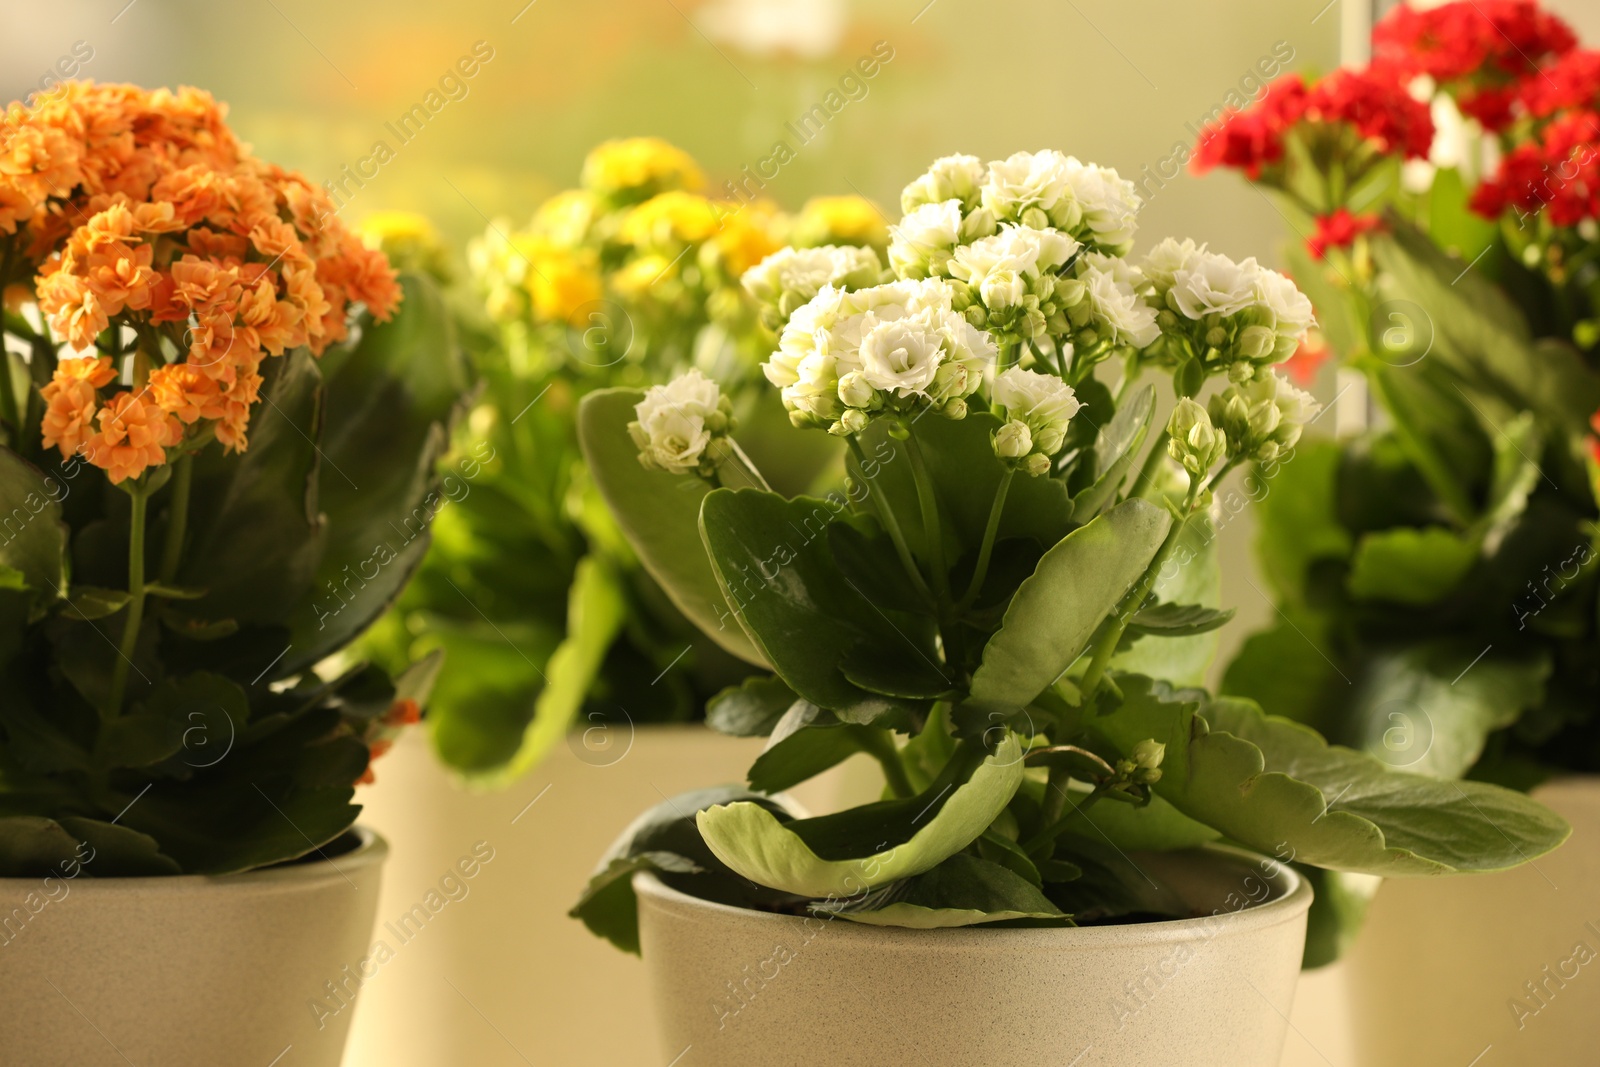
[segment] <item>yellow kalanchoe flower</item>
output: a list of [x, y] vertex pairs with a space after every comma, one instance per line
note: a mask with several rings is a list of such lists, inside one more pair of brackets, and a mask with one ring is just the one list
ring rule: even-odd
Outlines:
[[693, 159], [682, 150], [657, 137], [635, 137], [604, 142], [589, 153], [583, 165], [582, 183], [585, 188], [603, 196], [646, 197], [662, 191], [681, 190], [698, 190], [704, 186], [704, 175]]
[[573, 189], [560, 192], [543, 202], [536, 211], [533, 221], [533, 229], [551, 242], [564, 247], [575, 247], [584, 244], [599, 213], [599, 207], [593, 194], [587, 190]]
[[442, 237], [431, 221], [422, 214], [397, 209], [373, 212], [361, 220], [356, 229], [367, 246], [382, 251], [394, 265], [402, 269], [422, 271], [441, 277], [446, 276], [448, 259]]
[[657, 249], [702, 242], [719, 231], [724, 210], [705, 197], [697, 194], [680, 191], [668, 191], [660, 194], [633, 208], [623, 220], [619, 235], [621, 240], [640, 249]]
[[745, 273], [783, 245], [776, 234], [779, 218], [778, 209], [770, 201], [757, 201], [742, 206], [722, 204], [722, 225], [711, 243], [718, 265], [734, 283]]
[[807, 202], [795, 220], [792, 235], [793, 243], [798, 247], [814, 247], [845, 244], [873, 247], [881, 253], [887, 247], [889, 240], [888, 225], [882, 213], [870, 200], [854, 195], [814, 197]]
[[565, 322], [583, 305], [601, 298], [602, 282], [596, 257], [592, 250], [564, 248], [540, 236], [529, 234], [517, 234], [512, 237], [514, 252], [510, 265], [521, 268], [521, 281], [530, 297], [535, 318], [547, 322]]

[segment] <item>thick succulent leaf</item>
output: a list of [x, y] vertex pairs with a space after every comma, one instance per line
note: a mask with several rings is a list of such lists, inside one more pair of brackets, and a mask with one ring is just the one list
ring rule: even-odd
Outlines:
[[0, 524], [4, 527], [0, 541], [0, 566], [16, 574], [12, 586], [20, 585], [30, 591], [30, 600], [35, 608], [65, 595], [67, 586], [66, 557], [68, 530], [62, 519], [60, 498], [67, 490], [53, 478], [48, 479], [9, 448], [0, 448]]
[[80, 863], [90, 852], [79, 841], [55, 820], [43, 816], [18, 815], [0, 817], [0, 878], [31, 878], [64, 873], [63, 864]]
[[1346, 586], [1351, 595], [1361, 599], [1416, 605], [1425, 605], [1438, 601], [1460, 584], [1478, 559], [1480, 547], [1475, 539], [1464, 537], [1443, 527], [1403, 528], [1365, 534], [1357, 541]]
[[710, 489], [700, 477], [645, 470], [638, 461], [638, 451], [626, 429], [643, 394], [639, 390], [605, 389], [588, 394], [579, 405], [578, 435], [591, 477], [642, 563], [682, 613], [729, 653], [758, 666], [768, 665], [736, 619], [720, 587], [700, 535], [700, 508]]
[[327, 520], [327, 541], [316, 568], [311, 596], [288, 617], [293, 644], [274, 674], [285, 677], [315, 663], [353, 640], [394, 602], [427, 552], [433, 515], [453, 503], [443, 492], [436, 466], [447, 447], [450, 426], [471, 385], [467, 362], [442, 293], [429, 277], [403, 274], [404, 300], [395, 316], [385, 324], [363, 318], [357, 344], [328, 352], [323, 359], [325, 420], [316, 435], [322, 465], [315, 504]]
[[1309, 727], [1265, 715], [1249, 701], [1226, 698], [1208, 701], [1200, 690], [1174, 691], [1140, 676], [1118, 677], [1127, 702], [1114, 713], [1095, 721], [1094, 728], [1124, 750], [1148, 737], [1166, 744], [1166, 755], [1155, 791], [1186, 815], [1247, 846], [1269, 853], [1287, 846], [1301, 862], [1339, 870], [1395, 876], [1506, 869], [1550, 851], [1571, 832], [1565, 821], [1524, 795], [1482, 783], [1445, 781], [1397, 771], [1370, 755], [1328, 744]]
[[427, 626], [420, 640], [406, 652], [425, 650], [442, 652], [449, 667], [441, 673], [425, 722], [435, 751], [446, 765], [468, 775], [493, 773], [523, 741], [538, 694], [544, 685], [548, 661], [566, 635], [562, 630], [542, 620], [490, 622], [480, 618], [458, 620], [428, 613], [420, 616]]
[[[911, 657], [920, 659], [935, 673], [941, 672], [929, 623], [904, 615], [893, 618], [865, 596], [840, 572], [828, 548], [827, 526], [838, 520], [838, 509], [824, 501], [804, 497], [788, 500], [767, 491], [718, 489], [703, 499], [700, 521], [704, 547], [729, 606], [759, 652], [798, 695], [824, 708], [843, 709], [871, 700], [873, 695], [849, 681], [840, 668], [843, 661], [875, 658], [886, 662]], [[878, 697], [874, 703], [892, 707], [892, 698]]]
[[1587, 369], [1576, 349], [1562, 341], [1533, 342], [1523, 314], [1498, 286], [1480, 272], [1448, 256], [1412, 226], [1398, 222], [1372, 242], [1376, 259], [1384, 274], [1383, 284], [1390, 296], [1415, 302], [1422, 310], [1434, 335], [1432, 353], [1470, 385], [1504, 398], [1515, 407], [1535, 410], [1573, 433], [1582, 433], [1592, 413], [1600, 406], [1600, 376]]
[[175, 860], [161, 853], [158, 842], [149, 836], [111, 822], [81, 817], [61, 817], [59, 823], [68, 833], [89, 847], [84, 856], [84, 870], [95, 877], [138, 877], [177, 874], [181, 869]]
[[[1155, 795], [1146, 807], [1117, 803], [1096, 803], [1083, 812], [1082, 817], [1098, 831], [1100, 836], [1124, 851], [1167, 851], [1191, 848], [1219, 839], [1221, 835], [1217, 830], [1184, 814], [1161, 796]], [[1097, 836], [1092, 830], [1068, 826], [1087, 836]]]
[[713, 853], [732, 870], [758, 884], [805, 897], [840, 899], [928, 871], [978, 838], [1009, 803], [1023, 779], [1020, 742], [1010, 734], [963, 782], [936, 782], [924, 794], [902, 800], [878, 802], [820, 818], [783, 823], [761, 805], [745, 802], [710, 807], [697, 816], [701, 833]]
[[1353, 549], [1353, 540], [1336, 514], [1342, 453], [1338, 442], [1304, 438], [1294, 448], [1292, 461], [1279, 461], [1277, 476], [1258, 506], [1257, 556], [1279, 604], [1287, 606], [1304, 604], [1307, 572], [1318, 560], [1347, 558]]
[[1072, 518], [1079, 524], [1086, 523], [1101, 512], [1109, 502], [1115, 498], [1139, 454], [1148, 432], [1155, 409], [1155, 390], [1153, 385], [1145, 385], [1127, 402], [1120, 406], [1112, 420], [1100, 428], [1095, 439], [1093, 477], [1091, 484], [1072, 498]]
[[[1159, 634], [1165, 641], [1139, 641], [1119, 651], [1110, 664], [1115, 669], [1158, 676], [1180, 685], [1204, 685], [1222, 637], [1214, 631], [1232, 617], [1233, 610], [1221, 611], [1222, 588], [1218, 533], [1209, 516], [1201, 514], [1189, 517], [1151, 588], [1153, 596], [1171, 606], [1148, 604], [1130, 620], [1129, 634]], [[1173, 623], [1172, 629], [1146, 629], [1139, 618], [1158, 624]], [[1184, 614], [1175, 616], [1167, 613], [1177, 608], [1188, 608]], [[1219, 506], [1227, 506], [1226, 497], [1219, 497]]]
[[776, 902], [771, 894], [752, 893], [748, 883], [734, 875], [714, 857], [703, 842], [695, 822], [695, 814], [711, 805], [744, 802], [789, 818], [779, 803], [736, 786], [723, 786], [677, 795], [647, 810], [624, 829], [600, 861], [570, 915], [584, 922], [591, 931], [632, 954], [639, 951], [636, 898], [632, 886], [632, 874], [651, 869], [666, 876], [677, 886], [704, 898], [731, 903]]
[[[1459, 520], [1473, 513], [1473, 503], [1492, 461], [1487, 429], [1446, 370], [1425, 359], [1407, 366], [1395, 366], [1374, 357], [1361, 364], [1377, 396], [1391, 420], [1395, 440], [1439, 499], [1446, 502]], [[1391, 313], [1403, 319], [1403, 312]]]
[[516, 748], [505, 752], [505, 764], [487, 778], [502, 785], [515, 780], [534, 767], [573, 726], [597, 676], [608, 651], [627, 619], [627, 602], [615, 576], [603, 561], [590, 556], [579, 562], [569, 594], [567, 635], [544, 666], [544, 684], [533, 707], [533, 714]]
[[1280, 622], [1247, 638], [1227, 668], [1221, 686], [1223, 694], [1251, 699], [1268, 713], [1304, 723], [1330, 736], [1337, 736], [1342, 729], [1355, 669], [1347, 664], [1342, 668], [1325, 657], [1335, 654], [1328, 617], [1299, 609], [1287, 609]]
[[986, 711], [1009, 712], [1026, 706], [1074, 663], [1101, 622], [1114, 610], [1147, 569], [1166, 536], [1172, 520], [1166, 511], [1144, 500], [1128, 500], [1068, 535], [1043, 555], [1033, 575], [1020, 586], [1006, 612], [1002, 626], [985, 645], [981, 664], [973, 677], [970, 703]]
[[1463, 642], [1431, 642], [1420, 645], [1375, 653], [1366, 666], [1353, 699], [1347, 704], [1348, 734], [1339, 738], [1376, 756], [1390, 766], [1443, 778], [1460, 778], [1477, 762], [1489, 734], [1514, 723], [1526, 709], [1542, 704], [1551, 664], [1541, 656], [1524, 657], [1503, 656]]
[[722, 691], [712, 698], [706, 709], [706, 723], [721, 733], [742, 737], [770, 735], [797, 698], [794, 692], [779, 677], [757, 675]]
[[924, 929], [960, 927], [992, 922], [1023, 919], [1064, 919], [1068, 918], [1034, 884], [998, 863], [958, 853], [926, 872], [911, 879], [887, 893], [887, 904], [870, 897], [866, 907], [821, 908], [817, 911], [867, 925]]
[[809, 779], [838, 764], [861, 750], [857, 738], [856, 728], [842, 724], [832, 714], [804, 700], [797, 700], [777, 724], [766, 747], [750, 768], [747, 781], [752, 789], [769, 794], [783, 791]]

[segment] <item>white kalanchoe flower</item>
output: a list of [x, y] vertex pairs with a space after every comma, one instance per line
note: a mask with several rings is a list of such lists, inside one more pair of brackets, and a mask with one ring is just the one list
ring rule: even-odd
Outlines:
[[923, 278], [944, 273], [946, 264], [961, 239], [963, 220], [960, 200], [951, 199], [940, 202], [924, 204], [907, 213], [899, 224], [890, 226], [889, 264], [899, 278]]
[[1141, 298], [1138, 291], [1143, 281], [1137, 270], [1122, 259], [1090, 252], [1079, 259], [1078, 280], [1083, 284], [1086, 299], [1071, 309], [1073, 325], [1086, 326], [1102, 337], [1109, 338], [1114, 344], [1143, 349], [1153, 343], [1160, 335], [1156, 311]]
[[1166, 292], [1171, 289], [1178, 273], [1188, 269], [1199, 254], [1205, 252], [1205, 245], [1197, 245], [1192, 239], [1179, 240], [1169, 237], [1160, 242], [1149, 251], [1139, 266], [1141, 272], [1154, 288], [1158, 296], [1164, 301]]
[[795, 310], [810, 300], [826, 286], [850, 289], [874, 285], [882, 279], [883, 267], [875, 251], [864, 247], [832, 245], [802, 249], [786, 247], [770, 255], [744, 273], [741, 279], [742, 287], [760, 304], [763, 321], [771, 328], [780, 328]]
[[1044, 457], [1053, 456], [1062, 446], [1070, 421], [1082, 407], [1073, 389], [1056, 376], [1014, 367], [1006, 370], [996, 377], [993, 388], [993, 399], [1004, 409], [1007, 421], [993, 439], [996, 452], [1002, 459], [1015, 460], [1036, 453]]
[[[1005, 226], [996, 234], [958, 248], [947, 266], [949, 276], [970, 286], [989, 312], [1007, 310], [1020, 304], [1045, 274], [1055, 272], [1068, 263], [1080, 248], [1079, 243], [1056, 229], [1039, 230], [1023, 226]], [[1051, 296], [1055, 293], [1053, 279], [1045, 291]]]
[[696, 370], [692, 370], [666, 384], [652, 387], [635, 407], [636, 420], [629, 423], [627, 429], [639, 452], [639, 461], [648, 469], [680, 474], [695, 472], [708, 474], [716, 469], [716, 459], [709, 451], [714, 439], [725, 436], [732, 430], [731, 401], [722, 395], [717, 384]]
[[1100, 250], [1124, 255], [1133, 243], [1140, 203], [1134, 183], [1121, 178], [1116, 169], [1081, 163], [1073, 157], [1067, 157], [1064, 174], [1082, 215], [1082, 225], [1088, 230], [1077, 235]]
[[956, 199], [966, 208], [976, 207], [979, 188], [984, 179], [985, 167], [978, 157], [967, 155], [954, 155], [937, 159], [926, 173], [906, 186], [901, 193], [901, 212], [909, 215], [922, 206]]
[[1217, 462], [1223, 458], [1227, 450], [1227, 440], [1213, 425], [1205, 408], [1191, 398], [1186, 397], [1179, 400], [1169, 420], [1168, 427], [1169, 438], [1168, 451], [1170, 456], [1177, 461], [1196, 479], [1204, 477]]
[[953, 419], [965, 416], [965, 398], [977, 389], [996, 354], [992, 341], [953, 309], [951, 284], [941, 280], [892, 282], [846, 293], [828, 286], [792, 316], [780, 338], [780, 347], [763, 366], [764, 373], [780, 390], [795, 425], [825, 427], [840, 434], [857, 432], [873, 414], [931, 406]]
[[1051, 223], [1070, 231], [1082, 220], [1082, 212], [1076, 202], [1068, 175], [1068, 165], [1077, 162], [1059, 152], [1048, 150], [1035, 153], [1017, 152], [1006, 159], [990, 162], [980, 193], [981, 205], [1001, 221], [1018, 221], [1041, 227]]
[[1272, 316], [1271, 325], [1278, 341], [1268, 362], [1280, 362], [1292, 356], [1315, 321], [1312, 304], [1289, 277], [1268, 269], [1259, 269], [1255, 281], [1254, 300]]
[[1256, 284], [1261, 270], [1253, 257], [1238, 263], [1221, 254], [1209, 252], [1197, 252], [1190, 262], [1175, 273], [1165, 300], [1170, 308], [1191, 320], [1200, 320], [1212, 315], [1225, 318], [1249, 307], [1256, 301]]

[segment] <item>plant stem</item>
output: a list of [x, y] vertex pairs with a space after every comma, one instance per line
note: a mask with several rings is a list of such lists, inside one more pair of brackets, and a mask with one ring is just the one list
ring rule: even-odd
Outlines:
[[1161, 457], [1165, 455], [1170, 435], [1164, 427], [1156, 438], [1140, 469], [1139, 473], [1127, 494], [1127, 498], [1138, 497], [1148, 488], [1161, 462]]
[[186, 453], [176, 462], [168, 505], [168, 520], [159, 579], [164, 584], [174, 583], [180, 563], [187, 525], [193, 475], [193, 453]]
[[889, 731], [869, 726], [850, 727], [860, 747], [881, 765], [891, 791], [898, 797], [906, 798], [916, 795], [916, 791], [909, 778]]
[[[1144, 573], [1133, 586], [1126, 604], [1112, 618], [1093, 646], [1093, 654], [1079, 687], [1083, 703], [1086, 707], [1097, 691], [1109, 663], [1130, 620], [1140, 609], [1152, 590], [1160, 571], [1187, 525], [1188, 512], [1172, 527]], [[1191, 490], [1190, 502], [1196, 494]]]
[[985, 580], [1007, 494], [1015, 472], [1011, 467], [1007, 467], [997, 488], [985, 530], [974, 572], [968, 588], [957, 607], [957, 615], [963, 614], [977, 598]]
[[[996, 379], [1011, 365], [1011, 357], [1015, 347], [1011, 344], [999, 344], [994, 374]], [[1005, 418], [1005, 407], [996, 401], [991, 404], [991, 412], [998, 417]]]
[[875, 478], [868, 477], [865, 467], [867, 458], [855, 434], [845, 438], [848, 445], [857, 462], [857, 467], [861, 478], [866, 481], [881, 521], [890, 537], [902, 565], [917, 591], [932, 606], [937, 603], [909, 550], [902, 530], [886, 495]]
[[942, 605], [948, 605], [950, 600], [948, 577], [945, 565], [943, 538], [935, 490], [922, 451], [911, 427], [907, 425], [906, 445], [917, 493], [923, 529], [929, 556], [929, 564], [933, 571], [933, 584]]
[[[1022, 848], [1031, 856], [1040, 854], [1046, 845], [1052, 845], [1057, 837], [1065, 830], [1068, 823], [1075, 817], [1082, 814], [1104, 795], [1104, 788], [1098, 786], [1068, 812], [1061, 814], [1048, 822], [1045, 827], [1023, 844]], [[1060, 789], [1065, 804], [1065, 787], [1064, 782]], [[1054, 783], [1054, 774], [1050, 780]]]
[[145, 592], [144, 569], [145, 528], [148, 496], [146, 488], [141, 485], [129, 489], [131, 508], [129, 543], [129, 574], [128, 589], [130, 596], [123, 633], [118, 649], [119, 655], [114, 667], [110, 698], [103, 715], [109, 720], [120, 715], [128, 677], [128, 672], [135, 651], [143, 614]]

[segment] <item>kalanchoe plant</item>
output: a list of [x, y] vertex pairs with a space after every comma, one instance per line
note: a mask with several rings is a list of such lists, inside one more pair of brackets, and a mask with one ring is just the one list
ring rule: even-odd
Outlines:
[[[1262, 102], [1207, 131], [1197, 158], [1240, 167], [1314, 227], [1296, 273], [1315, 298], [1326, 342], [1367, 384], [1378, 408], [1373, 430], [1300, 450], [1292, 477], [1278, 478], [1261, 506], [1259, 554], [1280, 613], [1276, 626], [1249, 638], [1222, 686], [1406, 770], [1528, 788], [1561, 771], [1600, 772], [1600, 503], [1600, 271], [1596, 221], [1600, 216], [1600, 53], [1581, 49], [1569, 26], [1527, 0], [1395, 8], [1374, 30], [1374, 62], [1334, 83], [1373, 85], [1368, 105], [1336, 121], [1326, 107], [1329, 79], [1308, 86], [1297, 76], [1270, 87]], [[1361, 887], [1324, 877], [1314, 909], [1308, 961], [1325, 962], [1353, 935], [1365, 903]]]
[[[1286, 462], [1315, 403], [1276, 378], [1271, 363], [1290, 354], [1312, 319], [1306, 301], [1281, 275], [1186, 244], [1164, 243], [1141, 265], [1127, 260], [1138, 199], [1116, 173], [1046, 151], [984, 165], [972, 157], [945, 158], [909, 187], [890, 253], [897, 280], [863, 287], [828, 285], [793, 310], [765, 367], [799, 429], [825, 429], [848, 444], [848, 482], [819, 498], [773, 493], [729, 435], [703, 382], [594, 393], [582, 403], [579, 432], [598, 487], [644, 563], [690, 619], [772, 670], [714, 698], [707, 720], [727, 733], [770, 737], [747, 783], [669, 800], [631, 826], [599, 868], [574, 913], [623, 948], [638, 948], [630, 876], [645, 869], [698, 896], [769, 909], [821, 912], [862, 923], [934, 928], [1009, 920], [1061, 924], [1173, 913], [1170, 899], [1131, 870], [1123, 852], [1183, 848], [1223, 838], [1308, 864], [1382, 874], [1434, 874], [1508, 867], [1555, 846], [1567, 833], [1562, 821], [1517, 792], [1405, 774], [1239, 699], [1217, 698], [1196, 686], [1212, 632], [1232, 615], [1216, 606], [1206, 513], [1217, 480], [1245, 461]], [[887, 784], [883, 801], [809, 819], [790, 809], [781, 792], [860, 751], [879, 761]], [[1143, 377], [1170, 380], [1179, 402], [1164, 431], [1155, 423], [1156, 385]], [[1094, 372], [1119, 363], [1123, 379], [1110, 390]], [[1226, 385], [1207, 405], [1196, 399], [1212, 377]]]
[[[442, 677], [428, 716], [433, 743], [447, 765], [480, 781], [501, 782], [526, 772], [579, 721], [599, 734], [699, 717], [706, 699], [752, 667], [685, 621], [638, 563], [593, 491], [575, 440], [576, 405], [587, 392], [608, 386], [648, 386], [695, 368], [720, 380], [728, 394], [710, 429], [731, 425], [736, 409], [749, 427], [784, 426], [782, 412], [757, 370], [781, 304], [785, 317], [831, 279], [871, 285], [883, 274], [878, 250], [843, 243], [883, 244], [888, 238], [874, 208], [855, 197], [820, 199], [790, 217], [768, 202], [721, 200], [705, 194], [702, 170], [685, 152], [653, 137], [602, 143], [587, 156], [580, 186], [547, 199], [524, 228], [497, 222], [468, 249], [468, 282], [456, 303], [485, 386], [444, 463], [446, 502], [438, 511], [435, 550], [404, 598], [364, 644], [382, 662], [395, 667], [440, 649], [460, 668]], [[704, 415], [689, 394], [716, 388], [709, 382], [640, 418], [658, 444], [672, 440], [684, 409]], [[739, 278], [779, 247], [784, 232], [804, 241], [838, 241], [829, 247], [795, 249], [764, 267], [767, 288], [747, 297]], [[818, 448], [789, 450], [787, 471], [803, 486], [830, 454]], [[665, 470], [680, 471], [677, 455], [700, 456], [693, 436], [649, 452]], [[391, 217], [376, 228], [397, 251], [416, 241], [413, 221]]]
[[0, 288], [4, 289], [5, 366], [0, 369], [0, 681], [0, 875], [224, 873], [287, 860], [322, 848], [352, 825], [354, 787], [399, 727], [418, 718], [436, 662], [396, 678], [356, 662], [322, 668], [396, 597], [427, 547], [435, 462], [467, 377], [437, 294], [424, 279], [402, 278], [340, 223], [325, 196], [305, 179], [253, 158], [226, 127], [223, 108], [202, 92], [69, 83], [6, 111], [0, 136]]

